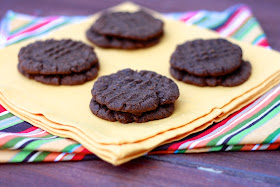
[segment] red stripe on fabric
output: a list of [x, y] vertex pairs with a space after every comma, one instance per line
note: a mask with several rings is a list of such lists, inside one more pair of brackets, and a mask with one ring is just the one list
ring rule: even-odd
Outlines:
[[40, 23], [31, 27], [27, 29], [12, 36], [8, 37], [8, 41], [9, 40], [19, 35], [29, 32], [31, 32], [51, 22], [57, 19], [59, 17], [53, 17], [49, 18], [46, 22], [45, 20], [43, 23]]
[[257, 45], [265, 47], [268, 47], [269, 45], [267, 39], [264, 39], [260, 41], [260, 43], [259, 41]]
[[13, 139], [19, 137], [15, 135], [6, 135], [8, 136], [1, 137], [0, 140], [0, 147], [1, 147], [8, 142]]
[[89, 149], [83, 148], [84, 149], [80, 151], [80, 153], [87, 154], [94, 154], [88, 150]]
[[70, 160], [82, 160], [85, 156], [85, 154], [75, 154], [75, 156]]
[[249, 145], [245, 145], [239, 150], [242, 151], [248, 151], [252, 150], [255, 145], [253, 144], [247, 144]]
[[218, 32], [219, 32], [230, 24], [235, 17], [243, 10], [246, 9], [244, 7], [240, 7], [231, 17], [227, 20], [223, 26], [216, 30]]
[[180, 18], [180, 21], [186, 22], [186, 21], [195, 16], [198, 12], [198, 11], [190, 13], [185, 17]]
[[31, 127], [23, 131], [17, 133], [28, 133], [38, 129], [39, 128], [32, 126], [34, 127]]
[[51, 152], [53, 153], [51, 153], [45, 157], [43, 161], [48, 162], [54, 162], [57, 156], [61, 154], [62, 153]]
[[273, 144], [275, 143], [271, 144], [267, 147], [266, 151], [267, 150], [273, 150], [277, 149], [280, 145], [280, 144]]
[[7, 111], [0, 103], [0, 114], [2, 112]]
[[222, 126], [231, 119], [235, 116], [242, 112], [247, 106], [243, 108], [237, 112], [233, 114], [224, 120], [218, 123], [211, 128], [204, 132], [200, 134], [199, 135], [187, 140], [178, 142], [179, 143], [175, 143], [168, 148], [168, 150], [177, 150], [180, 146], [181, 145], [187, 142], [195, 140], [203, 137], [209, 134], [218, 128]]
[[241, 23], [240, 24], [238, 27], [238, 28], [235, 29], [230, 32], [227, 36], [231, 36], [230, 37], [234, 34], [235, 34], [237, 30], [243, 26], [251, 17], [252, 19], [252, 15], [251, 15], [248, 17]]

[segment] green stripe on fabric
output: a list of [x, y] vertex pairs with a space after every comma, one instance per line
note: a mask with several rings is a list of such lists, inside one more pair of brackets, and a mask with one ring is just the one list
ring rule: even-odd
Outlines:
[[231, 133], [241, 128], [247, 123], [250, 121], [251, 121], [257, 117], [264, 112], [270, 107], [278, 101], [279, 101], [280, 97], [280, 95], [278, 95], [274, 100], [265, 107], [262, 109], [257, 113], [251, 117], [240, 123], [233, 128], [227, 132], [222, 134], [214, 139], [208, 142], [206, 146], [216, 146], [216, 145], [218, 142], [219, 141], [226, 136]]
[[210, 18], [208, 18], [204, 16], [204, 17], [199, 20], [196, 20], [198, 21], [191, 23], [197, 25], [209, 19]]
[[29, 154], [33, 152], [34, 151], [21, 151], [15, 155], [10, 161], [11, 162], [22, 162]]
[[223, 145], [219, 145], [221, 146], [215, 146], [211, 147], [209, 151], [220, 151], [223, 147]]
[[10, 31], [9, 34], [11, 35], [16, 34], [14, 33], [21, 31], [19, 30], [23, 30], [35, 23], [37, 22], [37, 19], [34, 20], [29, 22], [24, 25], [20, 26], [19, 27], [14, 29], [15, 30]]
[[256, 37], [255, 38], [252, 43], [255, 44], [255, 42], [259, 40], [259, 39], [263, 37], [264, 38], [265, 38], [265, 34], [263, 33], [260, 34]]
[[[16, 137], [7, 142], [1, 147], [0, 148], [1, 149], [5, 149], [14, 147], [16, 144], [23, 140], [31, 138], [35, 138], [33, 137]], [[47, 135], [39, 138], [46, 138], [54, 136], [55, 135], [49, 134]]]
[[19, 142], [24, 139], [26, 139], [26, 137], [16, 137], [12, 139], [4, 144], [0, 149], [5, 149], [10, 148], [17, 144]]
[[225, 18], [221, 20], [213, 21], [213, 24], [208, 26], [207, 28], [216, 31], [214, 29], [221, 26], [222, 25], [229, 19], [231, 19], [229, 18], [233, 15], [229, 14], [225, 17]]
[[16, 122], [9, 124], [5, 126], [0, 127], [0, 130], [2, 130], [10, 127], [20, 123], [25, 121], [22, 121], [24, 120], [18, 119]]
[[66, 22], [68, 21], [64, 22], [53, 27], [49, 29], [45, 30], [45, 31], [35, 35], [27, 36], [11, 44], [15, 44], [20, 42], [29, 38], [35, 37], [46, 33], [49, 32], [49, 31], [59, 27], [69, 22]]
[[270, 120], [271, 119], [280, 112], [280, 106], [279, 106], [276, 108], [263, 118], [255, 124], [249, 128], [239, 133], [235, 136], [230, 139], [227, 144], [237, 144], [243, 139], [244, 139], [245, 136], [251, 133], [256, 129], [260, 127]]
[[[65, 138], [58, 137], [57, 138], [49, 139], [48, 140], [44, 139], [39, 139], [30, 143], [23, 148], [22, 150], [36, 150], [40, 147], [48, 143], [62, 139], [63, 139]], [[46, 138], [48, 137], [43, 137]]]
[[75, 144], [72, 144], [64, 148], [61, 152], [67, 152], [67, 153], [73, 149], [75, 147], [81, 144], [77, 143], [73, 143]]
[[265, 144], [272, 143], [274, 142], [270, 142], [280, 133], [280, 128], [277, 129], [277, 130], [272, 133], [266, 138], [262, 144]]
[[7, 113], [7, 114], [0, 116], [0, 121], [14, 116], [12, 113]]
[[182, 153], [185, 153], [186, 151], [186, 149], [184, 149], [176, 151], [176, 153], [180, 153], [178, 154]]
[[45, 158], [50, 154], [52, 153], [50, 152], [44, 152], [46, 151], [42, 152], [32, 161], [35, 162], [39, 162], [44, 161]]
[[236, 30], [236, 31], [232, 36], [233, 38], [241, 40], [240, 39], [242, 35], [243, 37], [244, 32], [246, 32], [249, 28], [253, 27], [251, 26], [257, 22], [253, 19], [255, 18], [250, 17], [243, 25], [239, 27], [240, 28]]
[[237, 151], [241, 150], [244, 146], [245, 145], [234, 145], [231, 149], [230, 151]]
[[259, 25], [256, 21], [255, 23], [250, 26], [250, 28], [249, 28], [245, 31], [242, 33], [243, 34], [239, 36], [238, 39], [239, 40], [244, 40], [245, 36], [251, 32], [253, 28], [254, 28]]

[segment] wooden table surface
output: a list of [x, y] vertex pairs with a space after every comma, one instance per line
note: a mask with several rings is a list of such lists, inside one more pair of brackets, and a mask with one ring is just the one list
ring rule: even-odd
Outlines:
[[[229, 185], [272, 186], [280, 186], [280, 151], [258, 151], [256, 152], [221, 152], [211, 153], [189, 154], [155, 155], [142, 157], [117, 167], [115, 167], [97, 158], [91, 161], [69, 162], [47, 163], [5, 164], [0, 164], [0, 186], [25, 186], [36, 185], [51, 186], [49, 185], [63, 186], [90, 185], [95, 184], [107, 186], [124, 185], [128, 186], [137, 185], [181, 186], [186, 185], [202, 185], [217, 186], [218, 184]], [[17, 0], [2, 0], [0, 8], [0, 18], [4, 15], [6, 11], [10, 9], [18, 12], [32, 14], [38, 14], [42, 16], [51, 15], [89, 15], [101, 10], [119, 4], [122, 0], [101, 0], [97, 1], [89, 0]], [[254, 14], [261, 24], [268, 38], [270, 45], [275, 49], [280, 51], [280, 25], [279, 20], [280, 0], [274, 0], [265, 1], [257, 0], [244, 0], [241, 2], [249, 5], [252, 9]], [[135, 0], [134, 2], [157, 11], [164, 12], [171, 12], [204, 9], [213, 10], [223, 10], [230, 6], [240, 3], [240, 1], [234, 0], [229, 1], [221, 0], [187, 0]]]

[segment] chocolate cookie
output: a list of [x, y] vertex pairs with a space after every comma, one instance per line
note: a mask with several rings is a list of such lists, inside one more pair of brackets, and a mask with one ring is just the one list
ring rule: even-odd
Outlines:
[[114, 121], [118, 121], [122, 123], [130, 123], [134, 122], [141, 123], [164, 118], [169, 117], [174, 111], [174, 104], [168, 104], [160, 106], [154, 110], [146, 112], [143, 113], [139, 115], [133, 114], [126, 112], [114, 111], [109, 109], [104, 105], [102, 105], [97, 102], [96, 102], [94, 98], [93, 97], [90, 103], [90, 108], [92, 112], [92, 113], [101, 118], [107, 120], [114, 122]]
[[26, 72], [21, 68], [21, 64], [18, 64], [18, 70], [25, 76], [30, 79], [33, 79], [37, 81], [45, 84], [54, 85], [77, 85], [82, 84], [88, 81], [92, 80], [97, 77], [99, 68], [99, 64], [98, 63], [94, 65], [89, 69], [79, 73], [75, 73], [62, 75], [47, 75], [33, 74], [29, 74]]
[[210, 77], [211, 76], [205, 77], [201, 77], [189, 74], [188, 72], [178, 70], [172, 67], [170, 67], [170, 72], [173, 77], [178, 80], [187, 83], [199, 86], [212, 86], [212, 87], [220, 85], [222, 86], [229, 87], [237, 86], [245, 82], [250, 77], [251, 73], [251, 64], [247, 61], [243, 61], [240, 67], [235, 71], [227, 75], [222, 76]]
[[133, 49], [144, 48], [152, 46], [156, 44], [160, 41], [160, 36], [144, 41], [134, 40], [115, 37], [102, 35], [97, 33], [91, 28], [86, 32], [87, 39], [93, 43], [100, 47], [106, 48], [110, 48], [129, 49]]
[[51, 39], [44, 41], [38, 41], [20, 49], [18, 57], [23, 71], [29, 74], [53, 75], [62, 74], [80, 73], [89, 69], [98, 62], [96, 55], [93, 50], [93, 48], [81, 42], [70, 40], [57, 40]]
[[134, 114], [140, 114], [149, 111], [154, 110], [160, 106], [158, 105], [162, 105], [174, 103], [179, 96], [179, 90], [176, 84], [170, 79], [166, 77], [151, 71], [142, 71], [138, 72], [130, 69], [125, 69], [113, 74], [106, 76], [99, 77], [99, 78], [94, 84], [92, 91], [92, 95], [95, 100], [101, 105], [105, 105], [111, 110], [124, 112], [128, 112]]
[[172, 54], [170, 62], [172, 67], [180, 70], [188, 72], [190, 74], [200, 76], [220, 76], [228, 74], [235, 71], [241, 65], [242, 59], [242, 51], [240, 47], [224, 39], [216, 39], [204, 40], [200, 39], [198, 40], [188, 41], [181, 45], [178, 45], [174, 53]]
[[92, 26], [92, 29], [96, 32], [102, 35], [111, 36], [128, 39], [139, 40], [148, 40], [156, 37], [161, 35], [163, 31], [163, 22], [160, 20], [155, 18], [151, 15], [143, 11], [139, 11], [137, 12], [107, 12], [101, 15]]

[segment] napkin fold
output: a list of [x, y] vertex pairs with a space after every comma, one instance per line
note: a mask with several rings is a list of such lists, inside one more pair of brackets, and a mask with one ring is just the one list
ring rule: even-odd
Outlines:
[[[159, 145], [180, 139], [192, 133], [205, 129], [209, 132], [208, 126], [215, 122], [220, 121], [232, 113], [243, 107], [254, 100], [277, 84], [279, 81], [279, 64], [275, 61], [279, 60], [279, 55], [275, 52], [262, 49], [250, 46], [240, 42], [246, 58], [252, 62], [254, 68], [252, 76], [246, 85], [237, 87], [239, 89], [209, 88], [199, 88], [179, 83], [179, 88], [186, 91], [182, 93], [194, 92], [195, 98], [188, 94], [191, 103], [188, 103], [188, 98], [184, 97], [176, 106], [176, 111], [173, 116], [175, 119], [152, 122], [139, 127], [139, 124], [128, 126], [114, 123], [113, 126], [105, 124], [103, 120], [91, 119], [99, 125], [94, 132], [88, 133], [86, 132], [92, 128], [88, 122], [87, 126], [79, 126], [79, 123], [74, 123], [76, 119], [68, 123], [63, 118], [65, 114], [60, 113], [61, 116], [57, 115], [58, 111], [54, 108], [51, 110], [46, 110], [37, 105], [48, 105], [49, 100], [44, 97], [36, 97], [36, 89], [47, 89], [41, 85], [33, 87], [29, 81], [24, 80], [23, 85], [30, 88], [34, 97], [30, 98], [22, 89], [11, 86], [18, 82], [20, 78], [16, 71], [7, 72], [6, 75], [12, 73], [11, 82], [0, 85], [0, 98], [2, 104], [8, 109], [15, 114], [37, 126], [41, 127], [54, 134], [75, 139], [82, 143], [90, 150], [109, 162], [117, 165], [144, 154]], [[212, 32], [200, 29], [169, 20], [165, 20], [167, 27], [167, 36], [163, 39], [163, 43], [173, 44], [173, 49], [178, 42], [197, 37], [220, 37]], [[198, 101], [206, 91], [212, 97], [216, 97], [220, 94], [225, 97], [207, 105]], [[112, 127], [116, 130], [120, 129], [126, 133], [134, 133], [132, 137], [121, 138], [112, 136], [112, 133], [103, 129]], [[169, 147], [167, 152], [175, 151], [186, 148], [186, 142], [193, 141], [185, 138], [183, 145], [176, 147], [179, 144], [176, 142]], [[160, 49], [168, 53], [167, 58], [173, 50], [166, 50], [165, 44], [159, 44], [158, 49], [152, 48], [148, 52], [156, 52]], [[62, 87], [61, 92], [56, 88], [53, 90], [55, 94], [63, 95], [69, 88]], [[54, 37], [61, 37], [67, 29], [65, 28], [53, 34]], [[262, 68], [264, 59], [272, 60], [266, 68]], [[136, 7], [130, 4], [125, 4], [120, 8], [128, 9]], [[12, 53], [19, 49], [15, 46], [14, 48], [7, 48], [7, 52]], [[124, 59], [125, 63], [136, 54], [127, 53], [129, 59]], [[79, 25], [85, 28], [91, 22], [85, 22]], [[115, 50], [108, 50], [113, 56], [118, 56]], [[197, 150], [201, 149], [200, 151], [206, 150], [207, 146], [202, 147], [196, 146]], [[172, 32], [178, 32], [178, 37], [171, 37]], [[2, 66], [8, 69], [13, 69], [13, 65], [11, 62], [10, 66]], [[143, 66], [153, 69], [159, 66]], [[141, 130], [142, 133], [135, 135], [135, 131]], [[108, 63], [110, 59], [104, 58], [104, 63]], [[164, 74], [169, 76], [165, 70], [159, 70]], [[160, 60], [168, 63], [168, 59], [155, 59]], [[163, 151], [159, 148], [153, 152], [160, 152]], [[79, 35], [78, 38], [84, 40], [83, 36]], [[100, 49], [100, 54], [107, 52]], [[41, 155], [42, 153], [33, 153], [33, 155]], [[86, 104], [87, 100], [79, 100]], [[145, 53], [140, 52], [141, 56], [145, 56]], [[75, 26], [70, 27], [75, 32]], [[23, 94], [18, 97], [18, 91]], [[192, 144], [189, 149], [196, 147]], [[136, 65], [138, 69], [143, 67], [141, 63], [141, 67]], [[85, 87], [90, 90], [91, 85]], [[190, 34], [189, 38], [183, 35]], [[264, 69], [267, 72], [261, 74]], [[124, 132], [118, 132], [120, 136]], [[160, 132], [156, 129], [161, 127]], [[222, 145], [217, 143], [216, 147]], [[185, 21], [192, 20], [186, 18]], [[172, 30], [173, 26], [177, 29]], [[129, 66], [132, 64], [124, 64]], [[122, 64], [121, 66], [116, 68], [122, 68]], [[15, 59], [12, 60], [16, 63]]]

